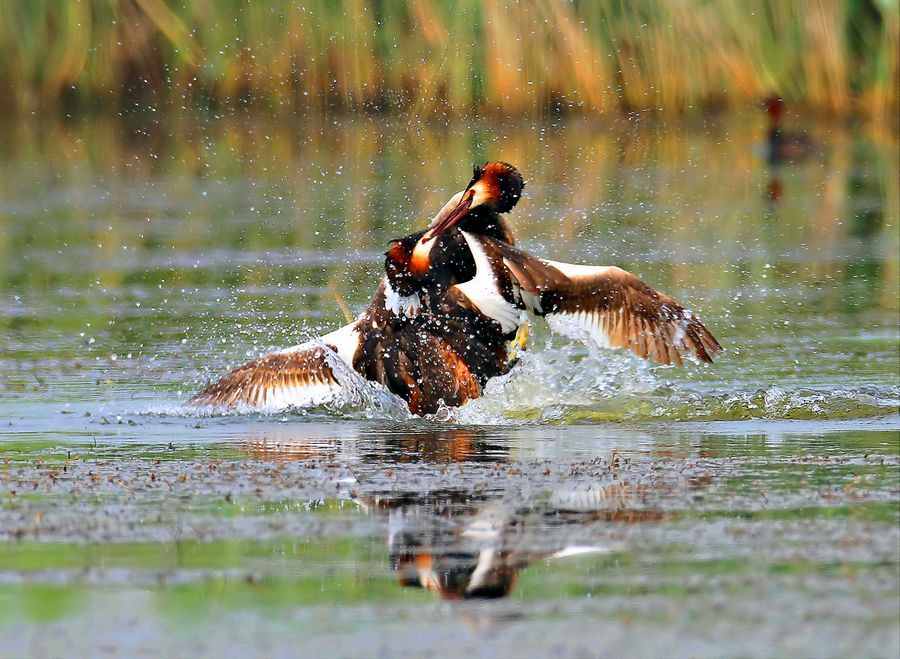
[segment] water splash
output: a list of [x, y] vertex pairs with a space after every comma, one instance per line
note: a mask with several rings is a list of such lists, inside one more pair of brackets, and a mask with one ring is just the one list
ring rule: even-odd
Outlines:
[[452, 418], [458, 422], [490, 425], [508, 423], [512, 420], [523, 422], [561, 422], [569, 408], [590, 407], [596, 408], [617, 401], [635, 400], [656, 390], [661, 384], [650, 365], [626, 353], [600, 350], [588, 345], [570, 343], [559, 347], [547, 346], [544, 350], [524, 352], [516, 368], [505, 376], [490, 381], [486, 386], [483, 397], [473, 401], [456, 411]]
[[[900, 407], [900, 386], [861, 384], [857, 386], [789, 387], [742, 381], [735, 377], [728, 384], [691, 377], [691, 372], [677, 371], [669, 367], [654, 366], [623, 351], [610, 351], [575, 342], [524, 352], [518, 365], [509, 374], [489, 381], [481, 397], [459, 408], [442, 406], [428, 421], [471, 425], [552, 424], [659, 421], [706, 421], [855, 419], [897, 414]], [[329, 363], [340, 385], [304, 405], [266, 410], [251, 408], [224, 409], [183, 406], [156, 407], [145, 413], [181, 416], [245, 416], [249, 415], [406, 421], [413, 417], [404, 401], [380, 385], [366, 380], [329, 351]], [[667, 379], [679, 372], [678, 380]]]
[[482, 397], [456, 410], [448, 410], [445, 415], [450, 420], [462, 423], [494, 425], [512, 422], [565, 424], [595, 422], [670, 421], [801, 420], [866, 418], [896, 414], [900, 408], [900, 386], [861, 384], [857, 386], [790, 388], [752, 383], [728, 384], [724, 394], [720, 382], [685, 380], [670, 382], [665, 376], [672, 371], [664, 367], [655, 367], [626, 353], [587, 349], [575, 343], [559, 348], [527, 353], [514, 371], [489, 383]]

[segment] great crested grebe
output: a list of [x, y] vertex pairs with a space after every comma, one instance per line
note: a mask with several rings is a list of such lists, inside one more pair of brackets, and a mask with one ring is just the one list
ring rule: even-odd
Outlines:
[[769, 163], [773, 165], [800, 162], [814, 155], [817, 151], [817, 144], [804, 132], [788, 131], [783, 128], [782, 123], [786, 104], [781, 96], [773, 95], [762, 101], [769, 118], [769, 125], [765, 147], [766, 157]]
[[699, 320], [671, 298], [652, 289], [634, 275], [619, 268], [567, 264], [538, 258], [516, 248], [508, 222], [501, 216], [516, 206], [525, 183], [513, 165], [492, 161], [476, 167], [468, 186], [449, 200], [425, 230], [391, 242], [386, 253], [385, 274], [368, 308], [355, 321], [315, 341], [268, 354], [235, 369], [190, 400], [191, 405], [240, 406], [270, 410], [323, 403], [340, 391], [342, 372], [350, 369], [403, 398], [414, 414], [434, 413], [441, 405], [458, 406], [480, 395], [487, 380], [510, 370], [510, 343], [530, 316], [545, 317], [554, 331], [574, 338], [589, 339], [604, 347], [624, 348], [660, 364], [682, 364], [682, 352], [708, 363], [722, 347]]

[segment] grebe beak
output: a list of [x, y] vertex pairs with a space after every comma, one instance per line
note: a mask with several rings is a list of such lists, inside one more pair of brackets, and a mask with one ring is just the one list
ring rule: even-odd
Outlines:
[[422, 237], [422, 242], [426, 242], [448, 230], [457, 224], [466, 216], [473, 205], [473, 201], [476, 195], [476, 191], [471, 188], [465, 191], [458, 204], [444, 217], [431, 227], [428, 230]]
[[483, 180], [478, 180], [465, 189], [457, 205], [442, 218], [437, 218], [435, 222], [423, 236], [422, 241], [426, 242], [450, 229], [460, 222], [468, 213], [472, 209], [487, 203], [492, 200], [491, 189]]

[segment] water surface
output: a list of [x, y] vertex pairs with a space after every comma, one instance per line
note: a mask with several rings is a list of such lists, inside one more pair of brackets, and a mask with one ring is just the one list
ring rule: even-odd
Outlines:
[[[898, 371], [898, 147], [893, 138], [826, 124], [807, 126], [823, 152], [805, 163], [772, 168], [761, 158], [759, 117], [737, 117], [698, 124], [490, 123], [439, 125], [384, 119], [277, 124], [253, 116], [203, 120], [88, 119], [0, 126], [0, 647], [0, 655], [158, 654], [291, 656], [296, 653], [403, 656], [430, 654], [512, 655], [896, 655], [900, 648], [900, 375]], [[358, 313], [370, 297], [387, 240], [417, 230], [468, 178], [469, 164], [490, 158], [510, 160], [527, 176], [526, 195], [512, 217], [524, 248], [559, 260], [620, 265], [679, 299], [702, 317], [728, 350], [713, 367], [664, 368], [552, 337], [538, 325], [520, 365], [479, 400], [433, 419], [416, 419], [376, 389], [363, 388], [347, 404], [275, 415], [198, 416], [181, 406], [206, 380], [267, 349], [294, 344], [343, 323], [342, 305]]]

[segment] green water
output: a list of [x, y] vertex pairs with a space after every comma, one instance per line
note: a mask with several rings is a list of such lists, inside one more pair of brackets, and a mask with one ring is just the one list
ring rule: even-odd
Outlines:
[[[437, 125], [391, 119], [284, 123], [233, 117], [171, 123], [163, 118], [0, 125], [0, 656], [126, 655], [378, 656], [622, 656], [896, 656], [900, 648], [900, 360], [898, 324], [900, 261], [897, 139], [831, 124], [807, 126], [823, 153], [803, 164], [772, 168], [761, 158], [759, 117], [735, 117], [698, 124], [590, 123]], [[297, 343], [343, 323], [339, 299], [356, 312], [365, 306], [378, 277], [385, 241], [419, 228], [466, 180], [471, 162], [500, 157], [521, 167], [527, 194], [511, 217], [525, 249], [560, 260], [622, 266], [683, 301], [702, 317], [727, 349], [715, 366], [667, 369], [553, 338], [539, 326], [517, 370], [490, 385], [485, 397], [438, 419], [416, 419], [374, 389], [349, 405], [274, 415], [197, 416], [181, 405], [205, 380], [262, 351]]]

